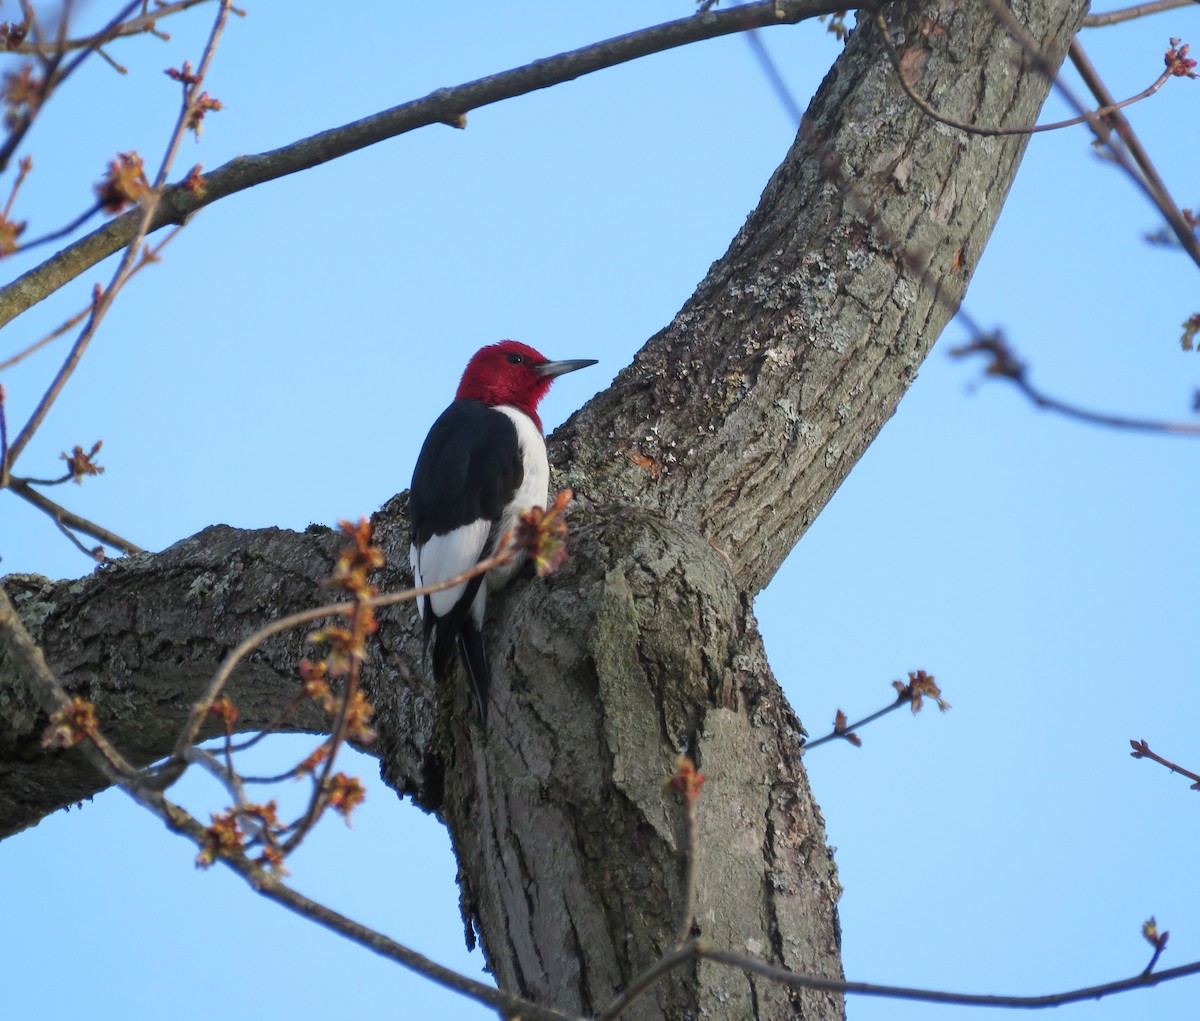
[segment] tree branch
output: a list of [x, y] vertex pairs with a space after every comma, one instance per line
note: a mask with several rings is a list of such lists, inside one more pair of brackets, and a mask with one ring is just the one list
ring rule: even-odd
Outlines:
[[[231, 0], [219, 0], [219, 8], [203, 52], [193, 85], [185, 93], [185, 100], [168, 142], [156, 181], [143, 203], [129, 213], [132, 231], [126, 243], [126, 250], [106, 289], [96, 289], [87, 322], [56, 375], [23, 428], [9, 445], [4, 472], [9, 473], [74, 371], [107, 312], [123, 287], [140, 269], [155, 257], [148, 247], [138, 262], [141, 242], [153, 228], [162, 199], [165, 180], [186, 130], [190, 114], [230, 12]], [[86, 51], [77, 57], [70, 70], [86, 55]]]
[[[117, 39], [148, 33], [160, 34], [155, 30], [159, 21], [203, 3], [213, 2], [213, 0], [175, 0], [175, 2], [158, 4], [152, 13], [147, 13], [125, 20], [123, 16], [95, 34], [75, 39], [65, 39], [53, 48], [34, 40], [26, 40], [10, 48], [9, 51], [29, 55], [50, 56], [55, 49], [61, 52], [80, 50], [98, 50], [102, 46]], [[132, 10], [136, 3], [127, 8]]]
[[1108, 26], [1166, 11], [1191, 6], [1198, 0], [1153, 0], [1153, 2], [1143, 3], [1112, 11], [1090, 14], [1083, 20], [1082, 27], [1088, 28]]
[[[724, 11], [704, 13], [618, 37], [454, 87], [438, 90], [425, 97], [259, 155], [238, 157], [204, 177], [204, 194], [189, 193], [178, 188], [168, 191], [147, 232], [152, 232], [168, 224], [182, 224], [204, 206], [251, 187], [304, 170], [418, 128], [439, 123], [462, 127], [468, 111], [559, 84], [642, 57], [697, 42], [755, 28], [794, 23], [839, 9], [831, 0], [762, 0]], [[138, 225], [139, 211], [135, 210], [113, 219], [0, 290], [0, 327], [105, 258], [129, 244]]]
[[702, 941], [694, 941], [694, 956], [749, 971], [777, 982], [799, 988], [816, 989], [883, 998], [952, 1005], [1007, 1008], [1042, 1009], [1101, 998], [1200, 974], [1200, 961], [1154, 973], [1137, 975], [1130, 978], [1060, 993], [1030, 996], [1014, 996], [956, 993], [907, 987], [848, 981], [796, 974], [741, 955], [717, 949]]
[[83, 534], [115, 548], [128, 555], [143, 554], [145, 550], [123, 537], [68, 510], [39, 492], [26, 479], [10, 478], [7, 488], [47, 514], [60, 526]]
[[959, 358], [978, 353], [990, 355], [992, 360], [985, 370], [986, 377], [1008, 379], [1031, 403], [1040, 409], [1052, 411], [1084, 423], [1128, 430], [1183, 436], [1200, 437], [1200, 424], [1137, 418], [1092, 410], [1051, 397], [1032, 385], [1027, 379], [1027, 366], [1021, 361], [998, 333], [982, 336], [950, 350], [950, 356]]

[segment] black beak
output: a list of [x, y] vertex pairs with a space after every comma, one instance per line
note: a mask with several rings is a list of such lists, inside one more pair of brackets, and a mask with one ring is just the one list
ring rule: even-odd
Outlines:
[[592, 359], [572, 359], [570, 360], [549, 361], [535, 368], [537, 375], [548, 378], [552, 378], [596, 364], [598, 360]]

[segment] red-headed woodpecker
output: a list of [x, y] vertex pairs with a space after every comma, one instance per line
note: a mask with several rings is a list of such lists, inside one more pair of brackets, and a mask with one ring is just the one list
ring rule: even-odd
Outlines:
[[[480, 349], [471, 359], [460, 381], [455, 400], [433, 425], [420, 452], [412, 480], [409, 503], [412, 534], [410, 558], [417, 587], [449, 579], [492, 555], [521, 512], [546, 505], [550, 470], [537, 407], [555, 377], [597, 363], [590, 359], [551, 361], [524, 343], [507, 340]], [[436, 680], [444, 679], [453, 648], [457, 646], [481, 724], [485, 723], [490, 673], [481, 635], [488, 589], [503, 586], [517, 566], [517, 562], [420, 599], [417, 607], [423, 621], [426, 652], [433, 636], [432, 666]]]

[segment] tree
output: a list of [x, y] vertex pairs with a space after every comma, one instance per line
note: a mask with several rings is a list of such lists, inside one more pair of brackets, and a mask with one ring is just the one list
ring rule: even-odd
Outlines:
[[[1005, 195], [1024, 141], [959, 144], [884, 85], [890, 64], [870, 27], [857, 33], [814, 104], [811, 136], [802, 136], [734, 246], [668, 329], [656, 337], [614, 386], [558, 433], [555, 454], [560, 476], [588, 501], [574, 517], [571, 564], [552, 583], [516, 591], [501, 611], [510, 631], [555, 649], [555, 660], [534, 662], [515, 644], [496, 652], [511, 707], [484, 744], [435, 703], [463, 693], [432, 693], [415, 668], [405, 683], [386, 670], [374, 694], [384, 720], [429, 719], [430, 727], [382, 730], [382, 757], [391, 782], [449, 820], [465, 872], [468, 912], [477, 913], [502, 984], [569, 1005], [596, 1008], [668, 940], [678, 915], [678, 840], [659, 785], [677, 743], [689, 745], [712, 776], [737, 776], [761, 793], [757, 810], [706, 791], [704, 825], [730, 831], [752, 816], [762, 829], [749, 837], [762, 859], [740, 877], [702, 873], [700, 901], [726, 941], [756, 939], [804, 971], [831, 968], [833, 882], [815, 812], [804, 789], [794, 722], [768, 675], [748, 605], [892, 411], [960, 294]], [[258, 622], [307, 602], [337, 545], [329, 535], [233, 534], [222, 529], [148, 562], [96, 576], [82, 601], [64, 605], [59, 589], [31, 590], [58, 607], [39, 635], [53, 663], [124, 661], [155, 674], [135, 687], [147, 694], [207, 675], [217, 654]], [[947, 23], [982, 83], [1009, 70], [1017, 50], [994, 24], [963, 15]], [[1040, 104], [1046, 82], [1029, 72], [1015, 91], [983, 89], [978, 120], [1028, 123]], [[125, 751], [153, 758], [177, 728], [178, 717], [153, 734], [145, 710], [109, 726], [103, 698], [97, 702], [107, 730]], [[256, 565], [238, 573], [239, 606], [187, 605], [178, 595], [204, 577], [217, 587], [231, 562]], [[699, 979], [678, 982], [663, 997], [749, 996], [745, 979], [704, 965]], [[88, 791], [81, 774], [31, 769], [28, 788], [50, 808]], [[958, 88], [975, 95], [959, 65], [941, 72], [933, 44], [920, 81], [934, 99], [960, 110]], [[180, 616], [129, 632], [130, 648], [113, 648], [113, 617], [133, 605], [175, 607]], [[298, 644], [269, 644], [255, 670], [266, 695], [294, 671]], [[381, 637], [384, 663], [415, 664], [408, 618], [395, 614]], [[377, 519], [393, 572], [404, 560], [403, 504], [393, 502]], [[1070, 39], [1081, 9], [1052, 11], [1062, 21], [1038, 28], [1038, 38]], [[252, 685], [236, 694], [246, 724], [271, 713]], [[790, 878], [767, 897], [768, 915], [739, 913], [779, 872]], [[511, 859], [488, 852], [507, 832], [512, 848], [529, 847], [516, 883]], [[574, 942], [588, 965], [552, 964], [547, 953]], [[925, 193], [944, 196], [945, 222], [929, 217]], [[73, 620], [69, 646], [56, 645], [54, 620]], [[912, 11], [905, 37], [935, 39]], [[562, 677], [580, 678], [589, 698], [575, 699]], [[548, 912], [517, 927], [527, 901]], [[539, 779], [529, 790], [507, 784], [525, 771]], [[979, 223], [951, 215], [959, 208], [983, 208]], [[619, 927], [635, 908], [647, 913], [643, 926]], [[785, 922], [803, 918], [807, 925], [789, 941]], [[93, 654], [75, 642], [90, 631], [98, 641]], [[610, 902], [594, 896], [617, 873]], [[808, 1013], [825, 1009], [823, 997], [809, 993]], [[553, 927], [539, 942], [528, 933], [541, 924]], [[833, 275], [837, 289], [815, 287]]]

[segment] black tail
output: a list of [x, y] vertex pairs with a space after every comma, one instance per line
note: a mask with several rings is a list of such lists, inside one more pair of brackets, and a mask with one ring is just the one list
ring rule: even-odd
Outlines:
[[487, 698], [490, 685], [490, 671], [480, 632], [470, 613], [470, 608], [483, 577], [477, 576], [469, 582], [463, 595], [448, 615], [438, 618], [427, 601], [424, 607], [423, 618], [425, 651], [428, 652], [431, 636], [433, 640], [432, 663], [434, 678], [440, 682], [446, 679], [453, 650], [456, 645], [475, 702], [477, 719], [481, 725], [486, 723]]
[[488, 697], [490, 685], [490, 669], [480, 631], [476, 627], [473, 620], [468, 618], [457, 637], [460, 658], [475, 702], [477, 719], [481, 726], [486, 725]]

